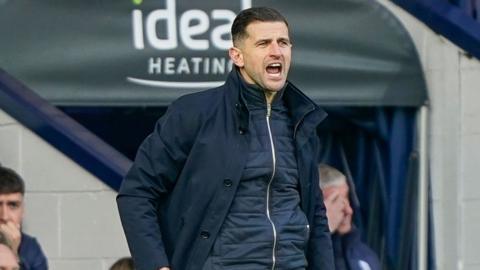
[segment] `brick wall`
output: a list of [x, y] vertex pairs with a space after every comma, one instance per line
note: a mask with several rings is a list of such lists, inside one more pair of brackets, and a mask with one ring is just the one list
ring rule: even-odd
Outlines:
[[0, 110], [0, 162], [5, 166], [13, 168], [24, 178], [27, 190], [25, 198], [26, 202], [26, 210], [24, 222], [24, 231], [36, 237], [41, 244], [49, 260], [50, 269], [86, 270], [95, 270], [106, 269], [118, 258], [129, 254], [121, 227], [115, 202], [116, 193], [100, 181], [36, 135], [18, 123], [4, 112]]

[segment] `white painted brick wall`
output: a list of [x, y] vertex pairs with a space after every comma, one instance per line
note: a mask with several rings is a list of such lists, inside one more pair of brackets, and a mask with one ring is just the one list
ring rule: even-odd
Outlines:
[[469, 59], [466, 57], [461, 57], [461, 78], [462, 100], [462, 117], [464, 125], [462, 125], [462, 134], [480, 134], [480, 105], [479, 107], [480, 99], [480, 61], [473, 59]]
[[109, 269], [106, 267], [104, 267], [102, 260], [82, 259], [76, 259], [62, 260], [54, 259], [50, 262], [50, 267], [51, 269], [55, 269], [62, 270], [60, 269], [71, 270], [77, 270], [98, 269]]
[[480, 264], [467, 264], [468, 265], [464, 265], [462, 268], [462, 270], [476, 270], [480, 269]]
[[27, 232], [37, 238], [41, 244], [42, 248], [49, 258], [57, 258], [61, 256], [61, 248], [60, 244], [61, 234], [60, 220], [62, 217], [59, 212], [60, 198], [60, 194], [48, 193], [43, 193], [27, 192], [25, 196], [25, 209], [26, 209], [23, 228]]
[[[475, 200], [480, 201], [480, 181], [479, 177], [480, 155], [480, 134], [466, 134], [462, 136], [463, 160], [462, 165], [463, 167], [461, 180], [462, 178], [464, 181], [464, 192], [462, 195], [462, 199], [468, 201]], [[478, 210], [480, 211], [480, 207]]]
[[[120, 257], [125, 255], [125, 247], [126, 241], [123, 235], [119, 219], [115, 202], [115, 194], [112, 192], [90, 192], [88, 193], [83, 193], [63, 194], [61, 199], [60, 214], [63, 218], [61, 220], [61, 225], [63, 237], [61, 241], [62, 249], [62, 257], [79, 258], [92, 258], [98, 256], [105, 258]], [[72, 246], [68, 243], [76, 243]]]
[[[111, 190], [94, 176], [71, 160], [58, 150], [44, 141], [26, 128], [24, 131], [25, 135], [22, 139], [23, 146], [21, 152], [23, 166], [22, 175], [26, 181], [30, 181], [27, 186], [27, 191], [38, 192], [73, 192], [104, 191]], [[29, 180], [34, 178], [34, 182]], [[51, 179], [59, 179], [54, 181]]]
[[10, 123], [6, 124], [0, 124], [0, 153], [1, 157], [0, 162], [5, 166], [13, 168], [17, 170], [20, 168], [20, 153], [19, 149], [21, 148], [20, 140], [21, 136], [21, 128], [16, 125]]
[[461, 178], [463, 185], [461, 201], [462, 209], [462, 239], [464, 243], [462, 251], [463, 255], [464, 269], [480, 269], [480, 258], [479, 254], [480, 244], [480, 234], [477, 232], [480, 227], [480, 182], [478, 178], [478, 170], [480, 163], [480, 60], [462, 57], [460, 63], [461, 67], [460, 71], [461, 82], [460, 86], [462, 99], [462, 121], [461, 136], [462, 140], [461, 147], [462, 159]]
[[464, 242], [464, 257], [465, 255], [464, 264], [467, 265], [480, 265], [479, 247], [480, 239], [480, 235], [478, 231], [480, 227], [480, 200], [475, 200], [471, 201], [464, 201], [463, 206], [464, 216], [463, 229], [466, 233], [467, 237], [465, 237]]
[[3, 165], [13, 168], [25, 179], [27, 191], [25, 196], [26, 204], [26, 214], [23, 226], [24, 230], [38, 239], [49, 260], [51, 270], [85, 270], [106, 270], [116, 259], [129, 255], [125, 239], [120, 223], [115, 201], [116, 193], [88, 172], [26, 128], [21, 125], [0, 109], [0, 161]]

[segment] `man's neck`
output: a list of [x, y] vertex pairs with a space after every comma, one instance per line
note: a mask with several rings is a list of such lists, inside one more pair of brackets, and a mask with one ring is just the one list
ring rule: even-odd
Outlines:
[[263, 92], [265, 96], [266, 103], [271, 105], [278, 91], [270, 91], [265, 89], [259, 85], [257, 84], [251, 84], [246, 81], [244, 77], [244, 72], [243, 74], [242, 70], [238, 69], [238, 74], [240, 78], [243, 82], [246, 85]]
[[271, 104], [274, 98], [277, 93], [278, 92], [272, 91], [263, 90], [266, 98], [267, 104]]

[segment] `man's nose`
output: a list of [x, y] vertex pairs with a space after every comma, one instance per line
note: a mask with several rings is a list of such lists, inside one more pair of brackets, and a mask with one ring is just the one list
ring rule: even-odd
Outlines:
[[281, 55], [281, 49], [278, 43], [276, 42], [272, 42], [270, 45], [270, 54], [276, 56]]
[[8, 219], [9, 214], [8, 212], [8, 208], [7, 210], [5, 205], [1, 205], [0, 208], [0, 221], [1, 223], [5, 223]]
[[345, 213], [348, 215], [352, 215], [353, 213], [353, 209], [352, 209], [350, 204], [348, 200], [345, 203]]

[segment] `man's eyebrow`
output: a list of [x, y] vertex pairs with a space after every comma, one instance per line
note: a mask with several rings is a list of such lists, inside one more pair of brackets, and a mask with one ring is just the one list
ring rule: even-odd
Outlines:
[[255, 44], [263, 42], [270, 42], [274, 39], [270, 38], [262, 38], [258, 39], [255, 43]]
[[290, 38], [288, 37], [279, 37], [275, 39], [273, 38], [259, 38], [255, 43], [255, 44], [263, 42], [272, 42], [273, 40], [282, 41], [290, 41]]
[[5, 202], [8, 204], [20, 204], [21, 202], [21, 200], [10, 200]]

